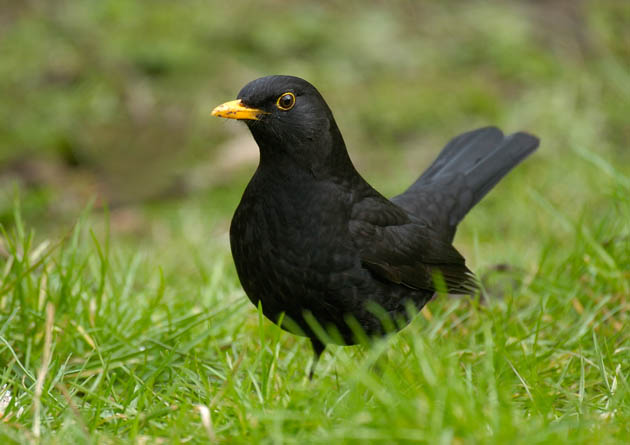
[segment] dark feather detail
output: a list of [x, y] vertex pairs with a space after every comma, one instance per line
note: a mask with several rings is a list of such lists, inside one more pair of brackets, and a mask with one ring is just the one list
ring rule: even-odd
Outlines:
[[404, 193], [392, 198], [393, 202], [413, 214], [435, 227], [440, 227], [450, 241], [454, 237], [456, 226], [472, 207], [476, 205], [505, 175], [538, 147], [539, 141], [535, 136], [520, 132], [505, 137], [501, 131], [494, 127], [486, 127], [460, 135], [449, 142], [431, 165]]

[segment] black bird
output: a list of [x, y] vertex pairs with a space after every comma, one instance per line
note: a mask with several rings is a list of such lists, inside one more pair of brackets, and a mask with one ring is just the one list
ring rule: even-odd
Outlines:
[[522, 131], [505, 137], [498, 128], [488, 127], [464, 133], [450, 141], [426, 171], [403, 193], [388, 200], [365, 181], [352, 164], [340, 131], [328, 106], [316, 88], [301, 78], [289, 76], [269, 76], [253, 80], [242, 89], [235, 100], [215, 107], [213, 116], [242, 120], [247, 124], [260, 149], [260, 162], [242, 197], [231, 223], [230, 234], [231, 248], [238, 275], [245, 292], [256, 306], [260, 301], [264, 315], [276, 323], [283, 314], [282, 328], [310, 337], [315, 354], [311, 373], [328, 340], [343, 344], [357, 344], [357, 326], [368, 336], [382, 335], [386, 318], [407, 320], [408, 304], [420, 310], [436, 292], [436, 274], [440, 276], [449, 293], [471, 293], [476, 281], [462, 256], [452, 245], [457, 225], [471, 208], [508, 172], [537, 148], [539, 139]]

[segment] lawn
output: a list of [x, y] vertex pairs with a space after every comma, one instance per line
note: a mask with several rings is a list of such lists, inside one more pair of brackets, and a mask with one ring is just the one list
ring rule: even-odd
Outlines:
[[[263, 9], [255, 2], [158, 1], [151, 7], [125, 0], [33, 2], [8, 6], [0, 25], [0, 225], [0, 443], [207, 443], [627, 443], [630, 437], [630, 109], [630, 3], [621, 1], [484, 2], [271, 2]], [[527, 130], [541, 137], [540, 149], [500, 183], [462, 222], [455, 243], [484, 285], [484, 298], [438, 296], [403, 330], [367, 345], [327, 348], [312, 381], [307, 378], [313, 356], [308, 341], [280, 330], [252, 306], [239, 285], [231, 258], [227, 233], [230, 217], [256, 162], [256, 152], [245, 126], [209, 117], [213, 106], [231, 99], [248, 80], [273, 72], [305, 76], [319, 88], [333, 110], [355, 163], [368, 181], [389, 197], [404, 188], [427, 166], [451, 136], [492, 123], [508, 131]]]

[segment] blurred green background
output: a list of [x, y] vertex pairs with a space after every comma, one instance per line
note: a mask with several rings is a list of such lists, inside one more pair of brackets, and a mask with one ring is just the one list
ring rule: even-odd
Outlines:
[[[213, 106], [233, 98], [246, 82], [260, 76], [279, 73], [302, 76], [316, 85], [332, 107], [352, 156], [365, 176], [386, 194], [393, 194], [412, 180], [452, 136], [479, 126], [495, 124], [507, 131], [527, 130], [542, 137], [541, 150], [514, 174], [556, 205], [577, 212], [589, 205], [593, 212], [609, 204], [598, 200], [600, 184], [575, 149], [594, 151], [628, 171], [630, 130], [630, 1], [381, 1], [261, 2], [179, 1], [33, 1], [1, 2], [0, 32], [0, 222], [9, 225], [17, 189], [28, 222], [42, 226], [71, 223], [91, 197], [111, 207], [113, 229], [145, 236], [155, 208], [165, 202], [166, 216], [184, 201], [203, 208], [208, 221], [220, 222], [228, 219], [256, 162], [257, 152], [244, 126], [209, 117]], [[517, 201], [525, 195], [521, 181], [500, 192]]]

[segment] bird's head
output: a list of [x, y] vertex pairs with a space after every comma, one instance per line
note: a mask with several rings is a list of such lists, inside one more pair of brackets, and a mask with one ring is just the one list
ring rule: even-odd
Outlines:
[[321, 95], [313, 85], [299, 77], [274, 75], [260, 78], [252, 81], [242, 88], [236, 99], [217, 106], [212, 112], [212, 116], [241, 120], [247, 124], [260, 149], [262, 162], [269, 161], [277, 163], [281, 160], [291, 160], [312, 170], [323, 166], [329, 170], [337, 164], [349, 161], [344, 143], [331, 111]]

